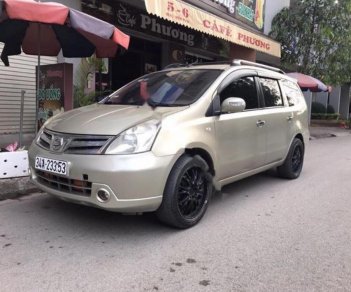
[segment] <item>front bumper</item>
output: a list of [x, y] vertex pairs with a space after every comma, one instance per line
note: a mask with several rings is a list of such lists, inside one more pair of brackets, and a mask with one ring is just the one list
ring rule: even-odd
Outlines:
[[[117, 212], [147, 212], [157, 210], [161, 203], [163, 193], [168, 176], [177, 158], [175, 155], [157, 157], [151, 152], [128, 155], [81, 155], [58, 153], [53, 153], [44, 149], [33, 143], [29, 150], [29, 162], [32, 180], [39, 188], [48, 193], [59, 197], [65, 200]], [[57, 175], [50, 176], [50, 183], [44, 183], [42, 179], [43, 172], [39, 172], [34, 169], [36, 155], [47, 158], [67, 161], [69, 166], [69, 177], [64, 177]], [[75, 182], [89, 182], [89, 194], [78, 194], [72, 191], [75, 186], [62, 190], [58, 185], [63, 181], [66, 186], [66, 181]], [[97, 192], [102, 189], [109, 192], [111, 196], [109, 200], [105, 202], [101, 202], [97, 197]], [[58, 184], [52, 179], [58, 180]]]

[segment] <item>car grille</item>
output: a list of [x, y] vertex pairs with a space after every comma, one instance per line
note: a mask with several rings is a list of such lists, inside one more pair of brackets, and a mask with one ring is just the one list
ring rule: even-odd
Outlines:
[[47, 130], [48, 129], [44, 129], [37, 141], [38, 145], [47, 150], [58, 152], [63, 152], [69, 154], [101, 154], [103, 151], [114, 137], [114, 136], [87, 135], [66, 134]]
[[79, 195], [87, 197], [91, 197], [92, 183], [88, 181], [76, 180], [64, 177], [38, 170], [35, 170], [37, 181], [41, 184], [53, 189], [71, 194]]

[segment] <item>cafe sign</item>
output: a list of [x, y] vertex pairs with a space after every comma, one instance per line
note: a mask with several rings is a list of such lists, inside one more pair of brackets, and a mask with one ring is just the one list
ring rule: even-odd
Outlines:
[[[281, 50], [280, 43], [277, 42], [260, 34], [246, 30], [236, 24], [215, 16], [201, 9], [195, 7], [179, 0], [145, 0], [145, 2], [148, 13], [153, 14], [168, 20], [185, 26], [190, 28], [228, 41], [240, 45], [280, 58], [281, 54]], [[222, 0], [216, 1], [221, 4], [227, 4], [230, 8], [230, 1]], [[245, 15], [251, 18], [251, 14], [247, 11]]]
[[227, 20], [237, 22], [239, 21], [248, 25], [257, 30], [262, 31], [264, 30], [265, 4], [266, 0], [183, 0], [183, 2], [186, 2], [199, 8], [210, 13]]
[[[154, 15], [151, 15], [144, 10], [138, 8], [118, 1], [110, 2], [107, 0], [102, 0], [98, 3], [102, 4], [100, 8], [91, 5], [91, 1], [86, 0], [82, 0], [82, 11], [113, 24], [120, 28], [124, 28], [167, 40], [172, 42], [172, 46], [177, 45], [208, 51], [226, 58], [228, 57], [227, 47], [223, 41], [217, 38], [214, 38], [205, 33], [189, 29], [173, 21], [171, 22], [160, 18]], [[176, 56], [177, 52], [173, 54]]]

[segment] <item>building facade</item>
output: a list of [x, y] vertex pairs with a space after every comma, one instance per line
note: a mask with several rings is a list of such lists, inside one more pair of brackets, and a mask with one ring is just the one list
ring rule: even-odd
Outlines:
[[[147, 73], [159, 70], [172, 63], [187, 63], [217, 61], [226, 61], [236, 58], [251, 60], [273, 65], [279, 65], [280, 55], [280, 45], [267, 36], [273, 16], [284, 7], [289, 5], [289, 0], [278, 1], [270, 0], [80, 0], [60, 0], [59, 2], [92, 15], [113, 24], [131, 36], [130, 48], [120, 57], [113, 59], [105, 60], [106, 68], [101, 74], [92, 80], [87, 80], [87, 84], [94, 84], [98, 90], [107, 92], [118, 88], [135, 78]], [[0, 135], [16, 133], [19, 131], [21, 91], [25, 89], [24, 120], [24, 133], [35, 133], [36, 99], [36, 78], [35, 73], [37, 62], [37, 56], [22, 55], [10, 57], [10, 68], [0, 63]], [[41, 65], [68, 62], [74, 64], [73, 72], [77, 71], [80, 65], [81, 59], [67, 59], [59, 57], [41, 57]], [[0, 51], [4, 47], [0, 43]], [[157, 2], [157, 7], [152, 4]]]
[[131, 80], [146, 73], [159, 70], [172, 63], [188, 63], [218, 61], [227, 61], [236, 58], [249, 60], [279, 66], [280, 60], [280, 44], [269, 38], [266, 34], [269, 30], [273, 15], [270, 10], [279, 11], [284, 7], [289, 5], [289, 0], [281, 1], [255, 0], [131, 0], [82, 0], [82, 11], [113, 24], [131, 36], [130, 48], [124, 55], [108, 62], [108, 68], [103, 75], [95, 79], [103, 82], [97, 82], [97, 89], [104, 91], [114, 90], [125, 84]]

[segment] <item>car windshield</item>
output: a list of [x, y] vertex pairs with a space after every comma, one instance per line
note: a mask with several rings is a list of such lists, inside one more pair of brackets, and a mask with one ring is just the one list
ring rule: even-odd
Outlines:
[[153, 73], [142, 77], [128, 84], [115, 92], [103, 101], [104, 104], [135, 105], [141, 105], [146, 102], [152, 106], [185, 106], [193, 103], [200, 98], [222, 71], [220, 70], [188, 69], [190, 70], [173, 70]]

